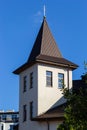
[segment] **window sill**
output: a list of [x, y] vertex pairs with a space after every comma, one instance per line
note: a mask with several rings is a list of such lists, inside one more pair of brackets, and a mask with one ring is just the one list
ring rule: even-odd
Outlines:
[[46, 85], [46, 87], [51, 88], [53, 88], [53, 86], [50, 86]]

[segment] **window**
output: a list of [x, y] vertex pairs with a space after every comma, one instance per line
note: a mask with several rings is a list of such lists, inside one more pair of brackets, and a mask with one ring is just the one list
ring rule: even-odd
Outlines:
[[64, 86], [64, 74], [62, 73], [58, 73], [58, 88], [62, 89]]
[[3, 130], [3, 125], [2, 123], [1, 130]]
[[24, 76], [24, 80], [23, 78], [24, 82], [23, 86], [24, 84], [23, 88], [24, 86], [23, 91], [26, 92], [27, 84], [27, 76]]
[[33, 102], [30, 102], [30, 119], [32, 119], [33, 113]]
[[6, 120], [6, 116], [8, 115], [4, 114], [2, 116], [2, 120]]
[[0, 114], [0, 122], [2, 120], [2, 116]]
[[48, 86], [52, 86], [52, 72], [50, 71], [46, 71], [46, 85]]
[[31, 72], [30, 75], [30, 88], [33, 88], [33, 72]]
[[12, 117], [13, 122], [14, 121], [18, 121], [18, 119], [17, 114], [13, 114]]
[[12, 115], [11, 114], [7, 114], [6, 119], [7, 120], [12, 120]]
[[25, 104], [23, 107], [23, 121], [26, 121], [27, 117], [27, 106]]
[[13, 125], [10, 125], [10, 130], [13, 130]]

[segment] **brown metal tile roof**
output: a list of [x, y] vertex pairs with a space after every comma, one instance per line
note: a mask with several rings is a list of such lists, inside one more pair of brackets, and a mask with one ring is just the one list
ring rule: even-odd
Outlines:
[[53, 37], [46, 21], [46, 18], [44, 17], [42, 24], [36, 39], [30, 55], [28, 61], [29, 62], [33, 60], [39, 55], [41, 54], [44, 55], [56, 57], [62, 57], [62, 56], [59, 50], [55, 41]]
[[31, 66], [36, 63], [42, 63], [50, 65], [62, 67], [66, 68], [70, 69], [69, 68], [73, 70], [77, 68], [79, 66], [75, 64], [67, 60], [68, 59], [54, 57], [44, 55], [40, 55], [38, 56], [34, 59], [35, 60], [28, 63], [29, 62], [27, 62], [13, 72], [13, 73], [18, 74], [20, 73]]
[[45, 61], [50, 63], [50, 64], [54, 63], [53, 64], [64, 67], [65, 66], [69, 68], [70, 68], [74, 69], [78, 67], [77, 65], [70, 61], [64, 58], [56, 57], [49, 56], [45, 55], [40, 55], [35, 59], [38, 61], [43, 61], [41, 62]]
[[27, 62], [23, 65], [14, 71], [13, 73], [18, 74], [20, 73], [32, 65], [37, 62], [45, 63], [59, 66], [66, 67], [73, 69], [76, 69], [78, 66], [75, 64], [63, 58], [58, 47], [57, 46], [57, 45], [53, 37], [46, 21], [46, 18], [44, 18], [40, 29], [36, 39], [34, 45], [30, 54]]
[[59, 121], [60, 120], [61, 121], [62, 120], [63, 122], [64, 118], [64, 111], [66, 104], [65, 102], [64, 104], [63, 104], [52, 109], [50, 109], [45, 113], [34, 118], [31, 119], [34, 121], [53, 121], [54, 120]]

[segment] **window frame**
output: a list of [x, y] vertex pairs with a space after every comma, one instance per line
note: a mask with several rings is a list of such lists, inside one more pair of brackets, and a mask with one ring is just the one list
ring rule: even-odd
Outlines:
[[53, 75], [52, 71], [48, 71], [47, 69], [46, 74], [46, 86], [48, 87], [52, 87], [53, 85]]
[[[64, 73], [58, 73], [58, 89], [62, 89], [64, 86]], [[62, 77], [61, 78], [61, 76], [62, 76]]]

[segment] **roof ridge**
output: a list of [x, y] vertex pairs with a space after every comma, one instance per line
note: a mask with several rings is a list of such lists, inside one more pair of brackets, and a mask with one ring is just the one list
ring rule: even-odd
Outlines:
[[[43, 41], [43, 29], [42, 29], [42, 39], [41, 39], [41, 46]], [[44, 21], [46, 17], [43, 17], [43, 22], [42, 25], [44, 25]], [[40, 54], [42, 54], [42, 49], [40, 48]], [[43, 27], [43, 26], [42, 27]]]

